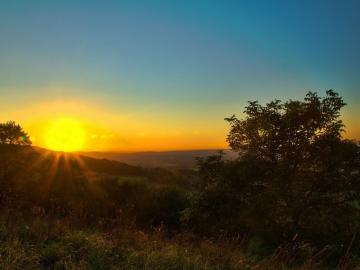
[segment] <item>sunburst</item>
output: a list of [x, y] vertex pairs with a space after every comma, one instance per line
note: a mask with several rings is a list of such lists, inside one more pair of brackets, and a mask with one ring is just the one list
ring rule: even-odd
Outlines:
[[45, 143], [48, 148], [52, 150], [58, 151], [71, 152], [81, 150], [85, 142], [85, 132], [81, 122], [75, 119], [71, 118], [60, 118], [53, 121], [47, 128], [45, 132]]

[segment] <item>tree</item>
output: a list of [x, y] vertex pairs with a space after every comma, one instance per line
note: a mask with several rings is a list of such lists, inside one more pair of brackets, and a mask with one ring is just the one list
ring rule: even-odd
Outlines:
[[21, 126], [17, 124], [13, 121], [9, 121], [5, 123], [0, 123], [0, 144], [21, 145], [31, 145], [31, 142], [29, 137], [27, 133], [23, 130]]
[[[286, 102], [275, 100], [263, 106], [256, 101], [250, 102], [244, 111], [245, 117], [240, 119], [235, 116], [226, 119], [231, 126], [227, 139], [231, 148], [240, 154], [236, 161], [225, 161], [221, 157], [204, 159], [199, 164], [199, 174], [204, 183], [194, 210], [201, 216], [212, 217], [213, 224], [219, 224], [226, 218], [236, 222], [237, 230], [271, 235], [275, 238], [283, 237], [290, 240], [295, 234], [318, 242], [337, 241], [347, 241], [358, 227], [360, 219], [358, 205], [360, 198], [360, 148], [357, 142], [343, 139], [341, 135], [344, 127], [340, 117], [340, 110], [345, 104], [342, 98], [334, 91], [328, 90], [324, 98], [310, 91], [301, 102], [290, 100]], [[225, 225], [221, 229], [230, 229]]]
[[345, 104], [342, 99], [335, 91], [327, 90], [325, 98], [321, 98], [315, 93], [309, 92], [303, 101], [288, 101], [283, 103], [279, 100], [272, 101], [264, 106], [259, 105], [257, 101], [250, 102], [244, 111], [246, 118], [242, 120], [234, 116], [225, 119], [230, 123], [231, 128], [227, 140], [231, 148], [242, 154], [248, 155], [277, 164], [281, 163], [290, 166], [295, 169], [302, 162], [310, 157], [311, 146], [315, 146], [320, 141], [326, 138], [336, 140], [340, 140], [344, 125], [339, 118], [340, 114], [340, 110]]

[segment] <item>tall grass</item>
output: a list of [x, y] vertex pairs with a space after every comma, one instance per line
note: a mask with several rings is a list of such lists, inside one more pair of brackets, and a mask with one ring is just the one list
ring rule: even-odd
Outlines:
[[[326, 269], [319, 262], [319, 255], [311, 256], [300, 266], [289, 268], [285, 265], [284, 255], [286, 250], [279, 250], [271, 256], [260, 258], [255, 257], [258, 251], [254, 246], [252, 250], [243, 246], [242, 241], [212, 241], [208, 239], [201, 239], [189, 234], [178, 234], [171, 238], [165, 236], [160, 228], [149, 233], [130, 228], [121, 228], [105, 231], [93, 228], [92, 230], [71, 226], [64, 221], [36, 218], [31, 220], [17, 219], [16, 221], [2, 218], [0, 222], [0, 269], [91, 269], [123, 269], [129, 270], [133, 269], [184, 270], [198, 270], [202, 269], [215, 270], [237, 269], [242, 270], [265, 269], [303, 269]], [[344, 262], [337, 269], [352, 269]]]

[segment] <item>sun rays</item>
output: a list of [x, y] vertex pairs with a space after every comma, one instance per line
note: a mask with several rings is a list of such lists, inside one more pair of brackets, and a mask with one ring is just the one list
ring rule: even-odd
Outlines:
[[31, 174], [31, 181], [40, 181], [42, 184], [43, 193], [39, 196], [49, 196], [57, 187], [69, 184], [69, 183], [78, 179], [93, 179], [93, 174], [84, 161], [81, 155], [74, 153], [56, 152], [43, 149], [36, 149], [36, 151], [27, 153], [27, 157], [26, 158], [30, 165], [26, 170], [18, 172], [18, 178], [25, 178]]

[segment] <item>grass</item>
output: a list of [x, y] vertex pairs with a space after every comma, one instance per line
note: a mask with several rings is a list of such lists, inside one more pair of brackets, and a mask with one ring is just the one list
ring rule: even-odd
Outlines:
[[121, 230], [110, 233], [82, 230], [68, 227], [60, 222], [49, 223], [39, 220], [35, 220], [30, 223], [9, 226], [2, 222], [0, 233], [0, 269], [102, 269], [162, 269], [166, 270], [177, 269], [245, 269], [231, 267], [225, 258], [210, 246], [206, 248], [202, 247], [201, 252], [195, 252], [190, 248], [179, 245], [175, 241], [165, 240], [159, 232], [149, 235], [140, 231], [130, 230]]
[[[164, 236], [162, 230], [157, 230], [151, 233], [146, 233], [133, 229], [115, 229], [111, 231], [89, 230], [72, 227], [61, 221], [50, 221], [42, 219], [34, 219], [30, 221], [20, 220], [13, 222], [2, 220], [0, 224], [0, 269], [9, 270], [17, 269], [21, 270], [32, 269], [96, 269], [100, 270], [111, 269], [137, 270], [144, 269], [171, 270], [226, 270], [285, 269], [290, 269], [278, 262], [275, 256], [270, 256], [264, 259], [255, 259], [244, 251], [240, 243], [216, 242], [204, 239], [195, 239], [190, 235], [180, 234], [170, 239]], [[293, 269], [324, 269], [310, 260], [303, 265]]]

